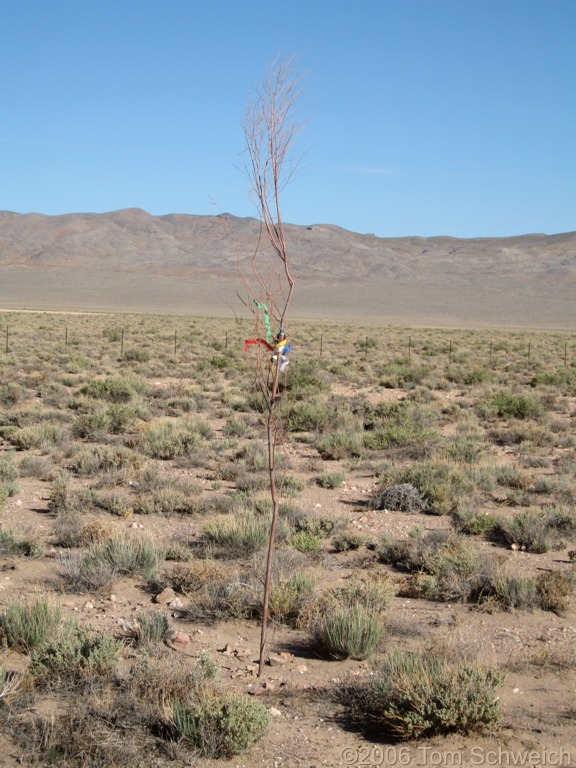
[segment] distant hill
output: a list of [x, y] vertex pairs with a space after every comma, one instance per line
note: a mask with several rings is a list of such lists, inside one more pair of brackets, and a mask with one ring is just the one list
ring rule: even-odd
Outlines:
[[[293, 314], [304, 317], [415, 325], [532, 327], [576, 329], [576, 232], [552, 235], [530, 234], [504, 238], [401, 237], [385, 238], [354, 233], [330, 224], [316, 224], [307, 226], [285, 225], [297, 285]], [[220, 315], [242, 310], [236, 292], [243, 292], [237, 264], [249, 272], [250, 258], [258, 241], [259, 222], [252, 218], [238, 218], [228, 214], [209, 216], [177, 214], [153, 216], [137, 208], [101, 214], [75, 213], [57, 216], [0, 212], [0, 308], [173, 312]]]

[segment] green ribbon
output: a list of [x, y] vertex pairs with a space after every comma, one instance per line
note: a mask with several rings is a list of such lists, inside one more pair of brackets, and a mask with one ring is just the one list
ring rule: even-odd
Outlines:
[[258, 309], [262, 309], [264, 312], [264, 322], [266, 329], [266, 341], [268, 341], [272, 338], [273, 334], [271, 328], [270, 318], [267, 305], [259, 302], [255, 299], [253, 299], [255, 305]]

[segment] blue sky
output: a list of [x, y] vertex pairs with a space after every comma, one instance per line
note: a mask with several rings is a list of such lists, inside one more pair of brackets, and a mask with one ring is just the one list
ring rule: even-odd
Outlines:
[[277, 53], [296, 57], [306, 85], [301, 105], [307, 123], [298, 143], [303, 156], [298, 175], [283, 194], [284, 220], [298, 224], [331, 223], [358, 232], [397, 237], [406, 235], [503, 236], [533, 232], [553, 233], [576, 230], [576, 0], [293, 0], [281, 3], [267, 0], [3, 0], [0, 17], [0, 210], [53, 214], [140, 207], [154, 214], [229, 212], [239, 216], [255, 216], [244, 168], [244, 138], [241, 125], [247, 99]]

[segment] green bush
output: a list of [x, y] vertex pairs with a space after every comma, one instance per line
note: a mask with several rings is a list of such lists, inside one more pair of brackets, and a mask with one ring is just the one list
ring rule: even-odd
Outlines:
[[[382, 474], [380, 481], [380, 493], [384, 493], [389, 486], [407, 484], [411, 485], [425, 498], [426, 506], [423, 511], [433, 514], [449, 514], [456, 509], [461, 498], [475, 491], [475, 486], [473, 477], [451, 462], [438, 459], [425, 460], [405, 467], [392, 468]], [[379, 504], [377, 495], [375, 504]]]
[[384, 614], [391, 602], [394, 592], [388, 581], [371, 580], [366, 582], [350, 581], [345, 586], [335, 588], [323, 597], [311, 622], [312, 643], [316, 652], [329, 659], [366, 659], [377, 650], [385, 628]]
[[355, 705], [364, 722], [368, 722], [384, 737], [392, 737], [403, 740], [431, 738], [450, 733], [466, 733], [496, 726], [500, 716], [500, 703], [496, 691], [503, 681], [503, 675], [495, 669], [485, 668], [466, 662], [451, 662], [438, 655], [397, 651], [387, 653], [375, 670], [374, 677], [368, 685], [357, 694]]
[[531, 397], [503, 390], [495, 394], [491, 397], [487, 399], [481, 408], [489, 414], [493, 414], [501, 418], [532, 419], [537, 419], [543, 414], [543, 408], [541, 402]]
[[160, 643], [165, 639], [170, 627], [169, 621], [165, 614], [153, 610], [148, 612], [139, 612], [136, 617], [137, 623], [137, 631], [136, 638], [139, 645], [148, 645]]
[[320, 655], [327, 658], [337, 660], [349, 658], [362, 660], [369, 657], [377, 650], [384, 631], [384, 622], [381, 616], [373, 613], [370, 609], [360, 604], [349, 606], [342, 606], [316, 620], [313, 630], [313, 644], [316, 651]]
[[139, 435], [139, 448], [147, 456], [163, 460], [169, 460], [181, 456], [187, 455], [200, 449], [205, 445], [203, 431], [199, 425], [190, 420], [174, 422], [154, 422], [148, 425]]
[[55, 632], [60, 622], [61, 613], [59, 608], [51, 603], [46, 597], [38, 597], [28, 602], [14, 601], [9, 603], [5, 610], [0, 616], [0, 633], [9, 647], [14, 649], [28, 652], [41, 644]]
[[65, 624], [58, 636], [44, 643], [32, 653], [30, 672], [35, 679], [42, 684], [54, 689], [97, 676], [104, 676], [113, 669], [122, 645], [110, 635], [96, 635], [88, 629], [75, 624]]
[[103, 445], [87, 446], [79, 450], [72, 459], [70, 469], [78, 474], [83, 475], [91, 475], [101, 472], [126, 469], [135, 470], [142, 466], [144, 459], [137, 453], [123, 446]]
[[249, 749], [265, 735], [271, 719], [269, 709], [258, 701], [237, 693], [218, 691], [211, 688], [206, 688], [197, 692], [196, 696], [190, 700], [174, 702], [172, 723], [175, 736], [193, 745], [203, 757], [229, 758], [242, 753]]
[[111, 376], [104, 378], [91, 380], [81, 387], [80, 394], [96, 399], [108, 401], [114, 403], [128, 403], [138, 394], [146, 394], [149, 385], [143, 380], [135, 377], [127, 378], [116, 376]]

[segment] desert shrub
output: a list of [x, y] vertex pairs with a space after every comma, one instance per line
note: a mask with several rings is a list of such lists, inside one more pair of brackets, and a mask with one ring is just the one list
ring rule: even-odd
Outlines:
[[535, 374], [530, 381], [530, 386], [535, 387], [543, 386], [559, 387], [566, 391], [570, 391], [573, 395], [576, 390], [576, 367], [566, 367], [552, 371], [542, 371]]
[[419, 529], [415, 529], [407, 539], [395, 541], [383, 536], [377, 551], [380, 561], [391, 564], [400, 569], [414, 574], [409, 584], [409, 593], [445, 601], [457, 600], [464, 602], [478, 600], [490, 592], [490, 577], [491, 569], [489, 561], [478, 553], [475, 547], [464, 538], [453, 533], [441, 531], [432, 531], [424, 537]]
[[146, 455], [156, 459], [169, 460], [178, 457], [188, 455], [200, 449], [204, 444], [203, 436], [193, 421], [187, 420], [174, 422], [165, 421], [161, 422], [153, 422], [140, 432], [138, 438], [138, 447]]
[[313, 397], [309, 399], [297, 400], [288, 403], [286, 410], [286, 417], [287, 427], [290, 432], [313, 432], [323, 430], [335, 425], [337, 420], [337, 410], [334, 405], [330, 403], [328, 399], [319, 397]]
[[494, 415], [501, 418], [532, 419], [537, 419], [543, 414], [543, 408], [541, 402], [534, 398], [524, 395], [502, 390], [489, 397], [480, 406], [480, 411], [481, 415]]
[[133, 500], [131, 495], [125, 490], [116, 488], [108, 490], [93, 490], [91, 493], [91, 499], [94, 506], [95, 507], [116, 516], [125, 518], [130, 516], [133, 511]]
[[7, 498], [15, 495], [18, 491], [18, 485], [19, 469], [15, 459], [15, 453], [11, 451], [0, 455], [0, 502], [1, 504], [3, 494]]
[[94, 520], [87, 523], [78, 510], [60, 510], [57, 515], [54, 524], [54, 533], [57, 545], [64, 547], [76, 547], [89, 546], [95, 543], [104, 541], [112, 535], [112, 530], [106, 523], [101, 520]]
[[0, 404], [6, 407], [10, 408], [20, 401], [24, 394], [22, 387], [15, 383], [0, 383]]
[[258, 614], [259, 597], [254, 593], [254, 585], [242, 580], [237, 575], [231, 578], [209, 581], [195, 594], [193, 599], [186, 609], [185, 616], [191, 620], [209, 624], [224, 620], [235, 620], [251, 618]]
[[549, 571], [540, 574], [537, 578], [536, 585], [539, 605], [542, 609], [554, 612], [558, 614], [562, 614], [568, 610], [569, 604], [568, 599], [573, 592], [573, 580], [563, 573], [556, 571]]
[[327, 537], [346, 524], [347, 520], [343, 518], [317, 512], [312, 514], [303, 512], [297, 508], [290, 511], [283, 505], [280, 513], [289, 521], [296, 532], [304, 532], [316, 537], [323, 538]]
[[361, 604], [356, 605], [339, 607], [315, 621], [313, 632], [313, 644], [317, 653], [326, 658], [337, 660], [349, 658], [362, 660], [369, 657], [377, 650], [384, 631], [384, 622], [380, 615], [374, 613]]
[[505, 464], [495, 468], [494, 476], [498, 485], [511, 488], [524, 490], [530, 487], [532, 483], [532, 479], [529, 473], [514, 465], [510, 464]]
[[194, 696], [187, 700], [174, 702], [171, 719], [175, 737], [183, 740], [195, 747], [201, 756], [220, 758], [229, 758], [242, 753], [249, 749], [265, 735], [270, 721], [270, 711], [260, 702], [238, 693], [221, 691], [206, 687], [197, 691]]
[[152, 540], [144, 538], [113, 535], [91, 545], [86, 553], [72, 555], [62, 559], [62, 575], [66, 590], [80, 592], [93, 591], [108, 587], [117, 579], [123, 576], [141, 577], [147, 581], [156, 579], [164, 559], [164, 553]]
[[366, 431], [364, 435], [364, 443], [366, 447], [375, 450], [381, 450], [394, 447], [400, 448], [419, 443], [426, 443], [435, 437], [435, 432], [431, 425], [432, 416], [430, 412], [409, 401], [402, 401], [398, 403], [382, 403], [374, 408], [368, 408], [364, 418], [364, 427]]
[[291, 546], [301, 553], [312, 555], [318, 553], [322, 546], [322, 537], [318, 534], [303, 530], [299, 530], [292, 534], [289, 541], [290, 541]]
[[421, 494], [426, 503], [422, 511], [428, 512], [432, 514], [447, 514], [453, 511], [461, 498], [473, 492], [475, 488], [473, 478], [451, 462], [439, 459], [432, 459], [412, 464], [406, 467], [391, 468], [381, 474], [380, 483], [380, 489], [375, 499], [377, 505], [379, 495], [385, 492], [387, 488], [393, 485], [410, 484]]
[[330, 390], [330, 385], [322, 378], [322, 374], [319, 370], [321, 363], [315, 360], [311, 360], [302, 362], [290, 366], [290, 374], [287, 378], [287, 384], [288, 400], [302, 400]]
[[377, 665], [372, 680], [352, 695], [353, 707], [363, 723], [368, 723], [382, 736], [404, 740], [429, 738], [450, 733], [466, 733], [492, 727], [499, 721], [500, 703], [496, 692], [505, 677], [495, 669], [482, 667], [470, 662], [451, 662], [440, 656], [430, 653], [389, 651]]
[[565, 539], [572, 540], [576, 537], [576, 512], [570, 509], [556, 506], [550, 506], [541, 508], [531, 508], [511, 517], [500, 517], [493, 531], [493, 537], [509, 545], [513, 544], [532, 552], [540, 553], [564, 546]]
[[448, 459], [458, 463], [469, 464], [476, 464], [480, 459], [487, 447], [487, 443], [481, 431], [474, 423], [466, 422], [459, 424], [455, 436], [448, 440], [445, 444], [444, 451]]
[[133, 503], [133, 510], [135, 514], [160, 514], [168, 517], [175, 514], [193, 514], [199, 512], [201, 508], [201, 501], [199, 497], [199, 489], [195, 486], [190, 486], [188, 493], [185, 487], [168, 487], [158, 488], [148, 493], [139, 493]]
[[428, 554], [422, 565], [422, 570], [432, 578], [419, 584], [417, 576], [413, 583], [416, 592], [422, 592], [424, 596], [428, 596], [445, 601], [478, 601], [489, 589], [490, 580], [489, 575], [490, 567], [487, 561], [468, 540], [451, 534], [437, 551]]
[[36, 557], [43, 553], [44, 547], [44, 542], [39, 538], [37, 533], [16, 528], [8, 528], [2, 527], [0, 530], [0, 557], [7, 557], [12, 555], [28, 557]]
[[223, 556], [232, 558], [249, 556], [266, 545], [268, 540], [270, 524], [269, 519], [246, 510], [234, 514], [221, 516], [205, 524], [204, 533], [207, 540], [219, 548]]
[[498, 516], [492, 513], [480, 511], [473, 503], [467, 501], [458, 504], [452, 515], [453, 524], [456, 530], [462, 533], [470, 535], [477, 535], [490, 534], [498, 524], [499, 520]]
[[362, 456], [364, 444], [364, 435], [361, 425], [350, 425], [350, 428], [343, 427], [318, 433], [315, 438], [314, 444], [321, 457], [327, 460], [341, 460], [346, 458]]
[[130, 348], [125, 351], [122, 356], [125, 361], [130, 362], [134, 362], [145, 363], [150, 361], [151, 355], [149, 351], [144, 349], [138, 348]]
[[492, 372], [486, 368], [478, 367], [471, 367], [459, 365], [451, 365], [446, 372], [446, 377], [449, 382], [456, 384], [470, 386], [476, 385], [488, 381], [492, 378]]
[[346, 476], [344, 472], [338, 471], [334, 471], [332, 472], [326, 472], [321, 474], [316, 480], [317, 484], [321, 487], [325, 488], [334, 489], [339, 488], [343, 483]]
[[64, 687], [68, 688], [71, 684], [86, 680], [92, 682], [94, 677], [106, 675], [113, 669], [122, 645], [110, 635], [97, 635], [87, 628], [74, 624], [65, 624], [59, 633], [36, 648], [32, 654], [30, 666], [30, 672], [36, 683], [54, 689]]
[[19, 473], [21, 477], [36, 477], [42, 480], [49, 480], [53, 479], [54, 469], [54, 465], [50, 456], [24, 455], [20, 461], [19, 466]]
[[428, 368], [424, 366], [418, 366], [397, 362], [392, 362], [376, 367], [376, 374], [382, 387], [396, 389], [405, 387], [407, 388], [422, 384], [429, 372]]
[[170, 624], [168, 619], [164, 613], [160, 613], [156, 611], [150, 611], [146, 612], [139, 612], [136, 617], [137, 624], [136, 635], [136, 640], [139, 646], [153, 645], [161, 642], [165, 639], [170, 628]]
[[228, 576], [228, 572], [221, 561], [209, 560], [196, 560], [182, 565], [173, 565], [165, 570], [162, 575], [161, 583], [172, 588], [181, 594], [188, 596], [197, 592], [203, 588], [209, 583], [223, 583]]
[[539, 606], [539, 599], [537, 585], [535, 579], [529, 576], [525, 576], [514, 573], [502, 572], [495, 577], [492, 583], [492, 587], [491, 594], [500, 606], [506, 609], [517, 609], [530, 611]]
[[334, 551], [339, 552], [343, 552], [357, 550], [366, 543], [366, 537], [356, 533], [348, 531], [343, 531], [334, 536], [331, 542]]
[[31, 425], [16, 429], [8, 434], [7, 437], [11, 444], [20, 450], [28, 450], [36, 448], [45, 451], [49, 450], [52, 447], [60, 445], [65, 439], [66, 435], [65, 431], [60, 425], [47, 422]]
[[271, 586], [269, 598], [269, 618], [287, 626], [298, 627], [302, 612], [311, 599], [315, 586], [315, 579], [305, 574], [297, 571], [290, 574], [276, 575]]
[[139, 379], [135, 377], [126, 378], [118, 376], [110, 376], [105, 378], [93, 379], [82, 386], [80, 390], [80, 394], [95, 399], [108, 401], [114, 403], [125, 403], [129, 402], [138, 394], [146, 394], [148, 387], [147, 383], [143, 379]]
[[143, 457], [131, 450], [122, 446], [108, 445], [97, 445], [81, 448], [73, 457], [71, 463], [71, 470], [80, 475], [93, 475], [100, 472], [106, 472], [116, 470], [136, 470], [143, 465]]
[[103, 439], [106, 435], [110, 428], [110, 420], [108, 412], [106, 408], [102, 407], [86, 413], [81, 413], [77, 415], [72, 427], [72, 436], [82, 439], [95, 440]]
[[316, 652], [329, 659], [343, 659], [347, 658], [364, 659], [372, 655], [377, 649], [385, 629], [384, 614], [391, 602], [394, 592], [388, 580], [379, 581], [375, 579], [366, 582], [352, 581], [341, 587], [335, 588], [323, 596], [311, 621], [312, 644]]
[[27, 652], [37, 647], [55, 632], [60, 622], [60, 609], [49, 601], [46, 597], [38, 597], [29, 602], [12, 601], [0, 615], [0, 634], [10, 648]]

